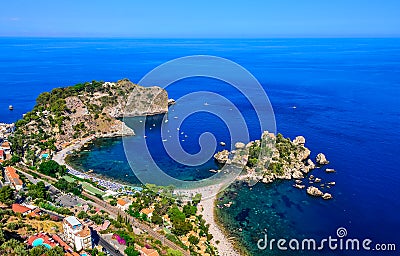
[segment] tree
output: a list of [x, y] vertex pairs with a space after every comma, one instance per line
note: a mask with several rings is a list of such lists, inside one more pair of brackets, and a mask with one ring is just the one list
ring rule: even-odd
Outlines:
[[169, 218], [170, 218], [172, 222], [184, 221], [186, 217], [184, 213], [180, 211], [178, 207], [176, 206], [174, 206], [170, 208], [168, 212]]
[[27, 195], [33, 198], [34, 199], [40, 198], [45, 199], [47, 198], [47, 191], [45, 185], [43, 181], [41, 181], [36, 184], [33, 184], [29, 185], [28, 190], [28, 191]]
[[159, 225], [163, 224], [163, 220], [161, 216], [159, 214], [155, 213], [154, 212], [151, 218], [151, 222], [157, 225]]
[[196, 237], [192, 235], [190, 235], [188, 239], [189, 242], [193, 245], [197, 245], [199, 242], [199, 238]]
[[173, 227], [171, 231], [176, 235], [179, 236], [185, 235], [191, 231], [193, 227], [192, 224], [186, 221], [182, 221], [180, 220], [173, 223]]
[[183, 256], [183, 253], [177, 250], [176, 250], [169, 248], [167, 250], [167, 256]]
[[31, 256], [46, 255], [47, 255], [48, 251], [49, 253], [49, 249], [48, 249], [44, 246], [37, 246], [33, 248], [29, 251], [29, 255]]
[[185, 214], [186, 218], [191, 217], [189, 216], [195, 215], [197, 211], [197, 207], [189, 204], [188, 204], [184, 206], [183, 209], [183, 213]]
[[13, 197], [13, 189], [9, 186], [5, 186], [0, 189], [0, 202], [1, 202], [7, 205], [11, 205], [14, 202]]
[[63, 191], [72, 193], [75, 195], [81, 195], [82, 191], [82, 186], [77, 182], [79, 181], [69, 182], [63, 178], [60, 178], [54, 185], [55, 187]]
[[93, 215], [88, 218], [91, 220], [97, 225], [103, 224], [104, 220], [104, 219], [101, 215], [97, 214]]
[[27, 252], [26, 248], [24, 244], [15, 239], [11, 239], [4, 242], [4, 243], [0, 245], [0, 255], [14, 255], [23, 256], [28, 255]]
[[62, 247], [58, 246], [56, 246], [52, 248], [47, 252], [46, 251], [46, 256], [55, 256], [64, 255], [64, 251]]
[[201, 199], [201, 194], [199, 193], [195, 195], [192, 199], [192, 201], [193, 205], [198, 205], [196, 204], [200, 203]]
[[5, 237], [2, 229], [0, 229], [0, 244], [3, 244], [5, 241]]
[[10, 160], [12, 164], [15, 164], [21, 161], [21, 158], [17, 155], [14, 154], [14, 156], [13, 154]]
[[139, 252], [135, 250], [134, 246], [128, 246], [124, 251], [126, 255], [131, 256], [139, 256], [140, 254]]
[[110, 202], [111, 207], [112, 206], [116, 206], [117, 204], [117, 200], [116, 199], [112, 199]]
[[55, 177], [57, 177], [57, 175], [61, 176], [65, 175], [66, 171], [66, 167], [64, 166], [59, 165], [56, 161], [52, 160], [50, 160], [48, 161], [42, 162], [39, 167], [39, 172], [40, 172], [48, 176]]
[[79, 219], [85, 219], [89, 217], [89, 216], [86, 212], [82, 211], [80, 211], [77, 216]]

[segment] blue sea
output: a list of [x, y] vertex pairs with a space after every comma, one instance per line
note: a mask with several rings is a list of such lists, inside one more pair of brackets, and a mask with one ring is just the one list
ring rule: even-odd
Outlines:
[[[218, 218], [237, 240], [253, 255], [394, 255], [394, 252], [350, 252], [346, 251], [292, 252], [261, 250], [257, 249], [257, 241], [267, 233], [269, 238], [318, 238], [336, 237], [337, 228], [347, 228], [347, 238], [370, 239], [375, 243], [396, 243], [400, 249], [400, 201], [400, 168], [400, 39], [262, 39], [252, 40], [230, 39], [129, 39], [41, 38], [1, 38], [0, 51], [0, 122], [14, 122], [33, 107], [39, 93], [59, 87], [92, 80], [115, 81], [125, 77], [136, 83], [148, 72], [162, 63], [182, 56], [202, 54], [223, 57], [238, 63], [251, 72], [261, 83], [268, 95], [275, 112], [277, 131], [291, 138], [302, 134], [306, 139], [306, 146], [312, 150], [312, 157], [322, 151], [331, 163], [327, 166], [338, 171], [333, 174], [325, 174], [323, 169], [313, 170], [312, 175], [337, 183], [330, 191], [335, 199], [329, 201], [308, 197], [304, 191], [292, 188], [293, 181], [285, 181], [267, 185], [260, 183], [251, 188], [241, 185], [232, 186], [220, 202], [233, 201], [232, 207], [217, 210]], [[84, 169], [93, 169], [96, 173], [134, 183], [138, 182], [127, 163], [121, 139], [104, 139], [95, 141], [89, 149], [71, 159], [72, 164]], [[192, 78], [179, 81], [167, 88], [170, 98], [178, 99], [191, 91], [211, 91], [222, 95], [233, 102], [244, 116], [250, 130], [250, 139], [260, 138], [260, 129], [255, 115], [248, 101], [227, 84], [213, 79]], [[162, 143], [155, 129], [147, 129], [146, 134], [157, 163], [175, 177], [185, 180], [196, 180], [211, 176], [208, 168], [217, 168], [212, 159], [197, 167], [193, 167], [173, 162], [163, 150]], [[198, 137], [205, 132], [212, 132], [219, 141], [229, 141], [229, 131], [222, 120], [206, 113], [200, 113], [184, 122], [181, 129], [188, 137], [181, 143], [184, 149], [193, 154], [199, 150]], [[162, 116], [156, 116], [146, 122], [160, 125]], [[203, 104], [206, 99], [199, 99], [192, 104]], [[15, 106], [13, 111], [8, 110], [9, 105]]]

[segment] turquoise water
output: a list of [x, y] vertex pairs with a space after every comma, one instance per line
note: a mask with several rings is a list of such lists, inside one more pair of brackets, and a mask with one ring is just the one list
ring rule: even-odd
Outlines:
[[[292, 182], [281, 182], [270, 185], [258, 184], [251, 190], [245, 186], [238, 186], [222, 200], [235, 202], [230, 208], [223, 208], [218, 213], [225, 225], [243, 245], [255, 255], [279, 255], [278, 250], [272, 253], [256, 249], [256, 240], [262, 238], [266, 228], [271, 238], [290, 237], [325, 237], [336, 234], [338, 227], [346, 227], [349, 237], [371, 238], [375, 242], [400, 242], [400, 220], [398, 216], [400, 204], [397, 198], [400, 193], [400, 175], [398, 165], [400, 160], [400, 109], [398, 100], [400, 95], [400, 39], [271, 39], [249, 40], [169, 39], [20, 39], [11, 38], [3, 40], [0, 46], [0, 83], [4, 93], [0, 94], [0, 109], [8, 109], [8, 105], [14, 105], [14, 111], [0, 111], [0, 121], [14, 121], [31, 108], [38, 93], [55, 87], [85, 81], [98, 80], [113, 81], [126, 76], [135, 82], [154, 67], [174, 58], [195, 54], [209, 54], [224, 57], [237, 62], [252, 72], [266, 90], [274, 108], [278, 131], [292, 138], [298, 135], [306, 136], [306, 144], [312, 151], [312, 157], [322, 151], [330, 161], [329, 167], [337, 169], [337, 173], [326, 176], [322, 170], [314, 170], [313, 175], [337, 182], [331, 190], [334, 200], [324, 201], [309, 197], [303, 191], [292, 188]], [[74, 162], [85, 169], [92, 169], [103, 175], [120, 179], [135, 184], [139, 183], [128, 166], [121, 139], [105, 139], [94, 142], [89, 151], [82, 152]], [[192, 91], [205, 90], [221, 94], [236, 104], [245, 117], [249, 127], [251, 139], [259, 138], [260, 132], [254, 112], [246, 99], [224, 83], [208, 79], [193, 78], [180, 81], [168, 88], [169, 97], [177, 99]], [[189, 152], [198, 152], [198, 135], [207, 131], [214, 133], [218, 141], [229, 141], [229, 131], [221, 120], [210, 115], [199, 113], [183, 123], [182, 129], [188, 136], [181, 145]], [[175, 163], [165, 155], [158, 133], [152, 129], [147, 139], [151, 143], [155, 160], [175, 177], [187, 180], [197, 180], [212, 175], [206, 170], [216, 164], [211, 160], [199, 167], [190, 167]], [[333, 255], [392, 255], [389, 253], [366, 253], [334, 252]], [[205, 99], [197, 99], [193, 104], [203, 104]], [[162, 117], [155, 117], [151, 124], [156, 123]], [[302, 255], [313, 255], [304, 251]], [[329, 255], [325, 252], [316, 255]]]
[[32, 244], [33, 247], [41, 246], [45, 246], [46, 248], [51, 249], [51, 246], [48, 244], [43, 242], [45, 241], [41, 238], [38, 238], [34, 240]]

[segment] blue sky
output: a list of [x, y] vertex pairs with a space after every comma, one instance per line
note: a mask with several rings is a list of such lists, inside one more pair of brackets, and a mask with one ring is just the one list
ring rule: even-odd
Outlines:
[[68, 0], [63, 1], [45, 0], [15, 0], [2, 2], [0, 13], [0, 36], [82, 36], [105, 37], [242, 37], [250, 38], [269, 37], [400, 37], [400, 0], [289, 0], [239, 1], [231, 0], [173, 1], [153, 1], [119, 0], [115, 1], [93, 0]]

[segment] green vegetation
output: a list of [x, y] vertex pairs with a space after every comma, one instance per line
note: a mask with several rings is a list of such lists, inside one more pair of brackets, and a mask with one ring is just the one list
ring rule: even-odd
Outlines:
[[0, 189], [0, 202], [7, 205], [11, 205], [14, 201], [14, 193], [13, 189], [9, 186], [5, 186]]
[[50, 160], [48, 161], [42, 162], [39, 166], [39, 167], [38, 171], [41, 172], [41, 173], [54, 178], [65, 175], [66, 171], [66, 167], [64, 166], [59, 165], [56, 161], [52, 160]]
[[106, 254], [102, 252], [97, 250], [97, 248], [95, 248], [91, 250], [89, 249], [90, 250], [86, 250], [93, 256], [106, 256]]
[[44, 199], [48, 199], [49, 197], [45, 185], [43, 181], [41, 181], [36, 184], [32, 184], [28, 186], [28, 191], [27, 195], [31, 197], [33, 199], [37, 199], [39, 198]]
[[105, 192], [102, 191], [94, 187], [90, 184], [86, 182], [82, 182], [81, 184], [83, 189], [91, 194], [98, 196], [100, 196], [100, 199], [104, 194], [105, 196]]
[[188, 239], [189, 242], [193, 245], [197, 245], [199, 242], [199, 238], [196, 237], [192, 235], [190, 235]]
[[92, 215], [88, 218], [91, 220], [97, 225], [101, 225], [104, 222], [105, 218], [103, 215], [95, 214], [96, 215]]
[[45, 248], [47, 247], [41, 246], [35, 247], [31, 249], [28, 249], [26, 245], [24, 243], [12, 238], [8, 240], [5, 240], [4, 235], [2, 230], [0, 230], [0, 255], [5, 255], [28, 256], [36, 256], [40, 255], [53, 256], [57, 256], [64, 255], [64, 251], [61, 247], [57, 246], [54, 247], [50, 249]]
[[187, 218], [191, 216], [192, 216], [196, 215], [197, 209], [197, 207], [189, 203], [183, 206], [183, 212]]
[[249, 148], [249, 156], [247, 164], [247, 166], [251, 167], [255, 167], [257, 165], [258, 159], [259, 158], [261, 149], [260, 144], [259, 142], [254, 142]]
[[[71, 174], [67, 173], [67, 174], [63, 176], [63, 178], [70, 182], [72, 182], [76, 180], [81, 182], [83, 183], [87, 183], [100, 190], [100, 192], [96, 191], [99, 194], [103, 195], [103, 191], [102, 190], [106, 189], [105, 188], [99, 185], [95, 182], [89, 179], [85, 179], [78, 177], [75, 176]], [[86, 186], [88, 186], [87, 184]]]
[[276, 148], [278, 149], [280, 156], [281, 159], [286, 160], [289, 158], [290, 153], [294, 151], [296, 148], [296, 147], [291, 141], [289, 138], [284, 138], [282, 134], [279, 133], [277, 136], [276, 143]]
[[128, 246], [124, 251], [124, 253], [128, 256], [139, 256], [140, 254], [140, 252], [135, 250], [136, 249], [132, 246]]
[[153, 214], [151, 218], [151, 222], [157, 225], [161, 225], [163, 224], [163, 220], [161, 216], [157, 213], [153, 213]]
[[46, 210], [52, 211], [59, 214], [64, 215], [70, 215], [73, 213], [67, 208], [54, 206], [54, 205], [46, 201], [41, 199], [37, 199], [36, 201], [35, 199], [35, 205]]
[[[56, 137], [60, 135], [65, 135], [67, 131], [69, 136], [77, 137], [90, 134], [85, 122], [81, 120], [77, 124], [71, 125], [66, 129], [65, 125], [66, 121], [71, 121], [71, 113], [76, 113], [76, 109], [68, 109], [66, 99], [73, 96], [79, 98], [88, 110], [94, 120], [101, 119], [110, 119], [107, 115], [103, 116], [103, 108], [118, 103], [118, 95], [127, 95], [130, 91], [133, 85], [130, 83], [123, 83], [117, 86], [111, 84], [107, 84], [102, 81], [93, 81], [78, 84], [62, 88], [56, 88], [51, 91], [40, 94], [36, 100], [36, 104], [32, 110], [24, 115], [23, 118], [16, 122], [16, 129], [13, 135], [9, 139], [12, 144], [12, 150], [16, 156], [23, 157], [32, 165], [40, 163], [40, 156], [36, 155], [37, 149], [53, 152], [57, 150], [56, 145]], [[99, 93], [103, 94], [95, 104], [90, 100], [94, 93]], [[71, 127], [73, 134], [68, 132]]]
[[[194, 197], [191, 203], [183, 203], [177, 198], [172, 196], [172, 192], [170, 192], [170, 188], [160, 187], [153, 185], [147, 185], [141, 193], [137, 193], [133, 195], [134, 199], [127, 212], [134, 217], [157, 225], [166, 227], [165, 232], [167, 238], [181, 247], [186, 250], [189, 249], [193, 255], [198, 255], [197, 251], [197, 247], [200, 242], [200, 237], [205, 237], [208, 241], [212, 239], [212, 235], [209, 232], [209, 227], [201, 215], [197, 215], [197, 204], [201, 199], [201, 195], [199, 194]], [[191, 246], [186, 246], [181, 240], [182, 236], [186, 236], [191, 231], [197, 232], [199, 237], [191, 237]], [[146, 208], [150, 208], [154, 209], [151, 219], [148, 219], [144, 214], [140, 214], [140, 211]], [[214, 248], [207, 242], [204, 244], [211, 253], [209, 254], [213, 255]], [[163, 219], [164, 214], [168, 216], [169, 221]], [[170, 255], [174, 255], [172, 251]]]
[[169, 248], [167, 251], [167, 256], [183, 256], [183, 253], [179, 251], [175, 250]]
[[76, 181], [70, 182], [68, 181], [64, 178], [60, 178], [57, 182], [53, 184], [56, 188], [67, 193], [73, 193], [73, 194], [78, 196], [81, 195], [82, 191], [82, 186]]

